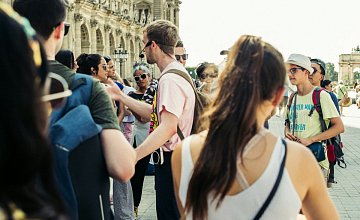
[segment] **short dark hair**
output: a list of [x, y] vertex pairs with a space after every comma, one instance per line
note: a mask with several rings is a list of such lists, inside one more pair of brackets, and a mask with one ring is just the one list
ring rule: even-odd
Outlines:
[[322, 80], [321, 85], [321, 87], [325, 88], [325, 86], [329, 86], [327, 85], [331, 84], [332, 81], [330, 80]]
[[311, 63], [314, 63], [319, 65], [320, 67], [321, 74], [324, 75], [326, 74], [326, 66], [325, 61], [324, 63], [321, 59], [315, 58], [311, 59], [310, 58]]
[[53, 29], [65, 20], [66, 14], [65, 4], [64, 4], [63, 0], [15, 0], [13, 4], [13, 8], [21, 15], [29, 19], [32, 26], [37, 32], [39, 34], [46, 40], [47, 40], [53, 31]]
[[180, 40], [179, 40], [176, 45], [175, 47], [184, 47], [183, 42]]

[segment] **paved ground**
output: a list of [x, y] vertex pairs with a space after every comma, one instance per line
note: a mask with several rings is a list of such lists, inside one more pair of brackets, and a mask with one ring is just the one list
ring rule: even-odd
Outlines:
[[[360, 159], [360, 110], [357, 109], [355, 105], [353, 105], [344, 109], [342, 119], [346, 127], [346, 131], [342, 136], [345, 147], [344, 151], [346, 160], [348, 165], [347, 169], [342, 169], [337, 166], [335, 172], [335, 179], [339, 182], [333, 185], [333, 187], [329, 189], [329, 193], [335, 204], [343, 220], [356, 219], [360, 219], [360, 171], [359, 167]], [[139, 210], [139, 220], [156, 220], [155, 202], [154, 177], [152, 176], [146, 176], [144, 185], [143, 196]], [[283, 136], [283, 118], [275, 116], [270, 121], [270, 130], [279, 135]]]

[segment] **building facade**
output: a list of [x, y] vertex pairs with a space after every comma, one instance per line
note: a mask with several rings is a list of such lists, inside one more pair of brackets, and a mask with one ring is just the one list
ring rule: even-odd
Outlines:
[[353, 48], [351, 53], [349, 54], [343, 54], [339, 55], [339, 71], [338, 80], [343, 80], [345, 84], [350, 85], [354, 84], [355, 81], [354, 72], [359, 72], [360, 70], [360, 47], [358, 46], [354, 48]]
[[[144, 26], [152, 21], [160, 19], [169, 20], [179, 27], [179, 12], [180, 0], [67, 0], [67, 13], [66, 22], [70, 24], [70, 29], [68, 35], [64, 38], [63, 49], [68, 49], [74, 52], [76, 57], [82, 53], [97, 53], [103, 55], [109, 55], [114, 58], [115, 48], [119, 52], [128, 54], [122, 58], [116, 59], [117, 70], [123, 78], [131, 78], [132, 65], [136, 62], [140, 61], [139, 54], [143, 47], [142, 40], [142, 31]], [[12, 4], [14, 0], [0, 0]], [[153, 67], [155, 73], [157, 68]]]

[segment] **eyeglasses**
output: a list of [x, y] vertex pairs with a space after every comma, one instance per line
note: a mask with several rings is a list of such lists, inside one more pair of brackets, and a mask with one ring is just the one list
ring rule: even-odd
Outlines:
[[180, 58], [184, 59], [182, 60], [187, 60], [188, 58], [188, 54], [184, 54], [180, 55], [175, 55], [177, 61], [180, 61]]
[[45, 83], [44, 87], [44, 91], [45, 95], [42, 96], [41, 99], [44, 102], [50, 102], [52, 108], [54, 109], [63, 107], [63, 106], [66, 102], [66, 98], [72, 94], [72, 90], [69, 90], [68, 85], [64, 78], [54, 73], [50, 72], [47, 77]]
[[69, 31], [70, 25], [69, 23], [64, 23], [64, 36], [66, 36], [67, 35]]
[[153, 41], [149, 40], [145, 45], [144, 48], [140, 51], [139, 58], [142, 58], [140, 59], [144, 58], [144, 56], [143, 52], [145, 49], [147, 47], [151, 45]]
[[209, 77], [212, 78], [216, 78], [218, 75], [218, 73], [202, 73], [200, 76], [201, 79], [205, 79]]
[[107, 71], [109, 68], [110, 67], [106, 64], [103, 64], [102, 66], [103, 70]]
[[317, 69], [313, 67], [313, 73], [311, 74], [315, 74], [318, 70]]
[[148, 76], [144, 73], [139, 76], [134, 76], [134, 79], [136, 82], [140, 81], [140, 77], [142, 79], [144, 79]]
[[295, 68], [290, 68], [289, 71], [289, 73], [294, 74], [292, 75], [296, 74], [297, 70], [306, 70], [304, 68], [300, 67], [293, 67]]

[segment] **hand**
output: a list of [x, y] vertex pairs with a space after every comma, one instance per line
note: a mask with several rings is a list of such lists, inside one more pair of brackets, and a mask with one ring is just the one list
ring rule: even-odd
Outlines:
[[285, 137], [290, 140], [293, 141], [299, 142], [299, 138], [294, 135], [293, 135], [290, 133], [286, 133], [286, 136]]
[[298, 142], [304, 145], [305, 146], [307, 146], [313, 143], [313, 141], [311, 139], [307, 138], [300, 138]]
[[112, 80], [108, 80], [108, 84], [107, 84], [108, 86], [106, 88], [107, 93], [108, 93], [112, 100], [116, 100], [119, 101], [120, 99], [120, 98], [122, 91], [120, 89]]

